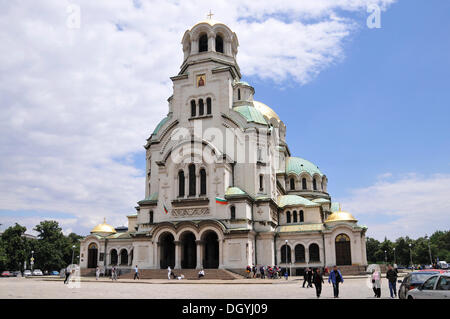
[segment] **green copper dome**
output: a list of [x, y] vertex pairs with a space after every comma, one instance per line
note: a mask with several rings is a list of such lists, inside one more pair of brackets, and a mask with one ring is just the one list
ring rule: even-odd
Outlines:
[[164, 124], [168, 121], [169, 117], [168, 116], [164, 118], [163, 118], [156, 127], [153, 132], [152, 135], [156, 135]]
[[317, 203], [315, 203], [303, 197], [296, 195], [283, 195], [278, 197], [278, 206], [282, 208], [286, 206], [297, 206], [314, 207], [321, 206]]
[[315, 174], [319, 174], [320, 176], [324, 176], [323, 175], [317, 166], [311, 162], [302, 158], [298, 157], [289, 157], [287, 158], [286, 159], [286, 174], [294, 173], [295, 174], [299, 175], [303, 172], [307, 172], [308, 173], [312, 176]]
[[253, 122], [255, 123], [267, 125], [268, 124], [263, 115], [259, 110], [252, 106], [248, 105], [244, 105], [242, 106], [238, 106], [233, 108], [233, 110], [237, 112], [243, 116], [247, 121], [248, 122]]

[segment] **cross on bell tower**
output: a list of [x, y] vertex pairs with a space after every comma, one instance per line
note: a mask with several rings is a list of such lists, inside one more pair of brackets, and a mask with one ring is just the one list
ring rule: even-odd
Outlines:
[[208, 15], [207, 13], [207, 17], [211, 20], [213, 15], [215, 14], [212, 14], [211, 10], [210, 10]]

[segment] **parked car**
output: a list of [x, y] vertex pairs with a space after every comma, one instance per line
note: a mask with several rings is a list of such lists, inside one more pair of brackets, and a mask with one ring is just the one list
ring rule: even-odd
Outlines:
[[402, 279], [404, 280], [398, 280], [398, 284], [399, 282], [401, 284], [399, 288], [398, 295], [399, 299], [406, 299], [407, 297], [407, 292], [417, 287], [423, 283], [430, 277], [432, 276], [440, 273], [440, 270], [422, 270], [420, 271], [415, 271], [407, 275]]
[[422, 284], [415, 288], [407, 292], [407, 299], [445, 299], [450, 300], [450, 272], [436, 274], [430, 277]]
[[43, 276], [43, 274], [41, 270], [39, 269], [34, 269], [32, 275], [35, 276]]
[[22, 277], [22, 272], [20, 271], [15, 271], [11, 274], [15, 277]]
[[1, 273], [1, 277], [11, 277], [12, 275], [13, 274], [9, 271], [4, 271]]
[[59, 272], [55, 270], [54, 271], [50, 271], [49, 275], [54, 276], [59, 276]]
[[26, 270], [23, 272], [23, 276], [25, 277], [32, 276], [32, 274], [31, 270]]

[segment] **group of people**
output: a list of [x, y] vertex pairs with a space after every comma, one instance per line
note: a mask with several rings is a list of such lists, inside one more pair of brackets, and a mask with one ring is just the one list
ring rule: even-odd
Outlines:
[[[264, 278], [273, 279], [278, 279], [283, 277], [283, 275], [280, 267], [276, 265], [274, 266], [262, 266], [264, 265], [259, 266], [259, 269], [257, 266], [253, 264], [252, 266], [248, 265], [246, 269], [246, 277], [249, 278], [257, 278], [266, 279]], [[287, 272], [284, 274], [286, 279], [287, 279]]]
[[[316, 295], [318, 299], [321, 295], [322, 289], [322, 285], [324, 282], [323, 278], [324, 274], [328, 273], [328, 268], [323, 269], [319, 268], [314, 270], [308, 266], [304, 273], [304, 279], [302, 287], [305, 288], [305, 284], [307, 284], [306, 288], [313, 288], [313, 283], [316, 290]], [[334, 298], [339, 298], [339, 285], [344, 282], [343, 276], [337, 266], [334, 266], [328, 277], [328, 283], [332, 284], [333, 288], [333, 292]]]
[[[397, 297], [397, 293], [396, 286], [398, 275], [398, 270], [391, 265], [388, 265], [388, 268], [386, 273], [386, 277], [388, 281], [390, 294], [390, 297], [393, 298]], [[372, 288], [374, 292], [374, 297], [376, 298], [380, 298], [381, 296], [381, 271], [378, 269], [373, 269], [371, 274]]]

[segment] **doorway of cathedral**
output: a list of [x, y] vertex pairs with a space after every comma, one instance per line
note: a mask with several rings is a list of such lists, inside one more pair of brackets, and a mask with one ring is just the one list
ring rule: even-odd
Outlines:
[[345, 234], [341, 234], [336, 237], [335, 242], [336, 260], [336, 264], [339, 265], [350, 265], [352, 264], [351, 259], [351, 247], [350, 238]]
[[217, 234], [213, 231], [209, 231], [203, 236], [204, 248], [204, 257], [203, 264], [204, 268], [218, 268], [219, 266], [219, 247], [218, 238]]
[[181, 237], [180, 239], [181, 243], [181, 267], [184, 268], [189, 269], [193, 269], [196, 267], [197, 255], [196, 246], [195, 239], [196, 241], [195, 235], [191, 232], [185, 232]]
[[95, 243], [91, 243], [88, 247], [88, 268], [95, 268], [97, 267], [98, 253], [98, 248], [96, 244]]
[[162, 235], [161, 236], [159, 241], [160, 245], [160, 265], [161, 269], [165, 269], [169, 266], [174, 269], [175, 261], [175, 249], [174, 238], [172, 234], [170, 233], [166, 233]]

